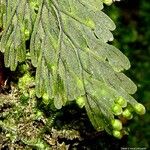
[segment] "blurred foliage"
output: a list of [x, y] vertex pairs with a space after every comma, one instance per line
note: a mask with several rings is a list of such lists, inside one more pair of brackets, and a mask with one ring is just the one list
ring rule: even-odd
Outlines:
[[150, 24], [149, 26], [150, 20], [150, 1], [144, 0], [139, 0], [133, 1], [127, 0], [129, 1], [123, 1], [110, 7], [107, 7], [107, 11], [116, 24], [117, 28], [114, 33], [115, 41], [112, 43], [125, 53], [129, 59], [131, 63], [131, 68], [127, 73], [130, 78], [138, 85], [138, 90], [136, 94], [134, 96], [138, 101], [144, 104], [147, 110], [147, 114], [141, 117], [136, 117], [131, 121], [129, 125], [131, 130], [129, 135], [128, 138], [128, 146], [131, 147], [144, 147], [149, 148], [150, 146], [150, 110], [150, 43], [149, 45], [150, 37]]

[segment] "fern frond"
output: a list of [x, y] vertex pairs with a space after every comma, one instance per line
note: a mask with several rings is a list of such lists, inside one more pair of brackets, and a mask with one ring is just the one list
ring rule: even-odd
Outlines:
[[28, 30], [30, 36], [30, 47], [31, 59], [33, 66], [37, 68], [36, 73], [36, 93], [38, 97], [42, 97], [45, 92], [49, 95], [50, 100], [54, 100], [55, 107], [59, 109], [66, 104], [66, 102], [76, 99], [81, 96], [85, 96], [85, 106], [90, 119], [96, 129], [101, 130], [106, 129], [109, 133], [110, 126], [110, 122], [114, 117], [111, 107], [117, 97], [121, 96], [127, 100], [132, 105], [138, 102], [129, 94], [135, 94], [136, 86], [127, 76], [120, 72], [130, 68], [130, 63], [126, 56], [116, 48], [106, 42], [114, 40], [111, 31], [115, 29], [115, 25], [111, 19], [106, 14], [102, 12], [103, 4], [101, 0], [92, 0], [88, 1], [84, 0], [41, 0], [31, 2], [36, 3], [37, 7], [31, 5], [30, 0], [15, 0], [11, 1], [2, 0], [2, 2], [6, 7], [6, 11], [3, 15], [3, 22], [4, 29], [1, 40], [1, 51], [4, 52], [6, 66], [11, 68], [11, 70], [15, 70], [18, 62], [25, 60], [26, 51], [25, 44], [26, 39], [24, 30]]

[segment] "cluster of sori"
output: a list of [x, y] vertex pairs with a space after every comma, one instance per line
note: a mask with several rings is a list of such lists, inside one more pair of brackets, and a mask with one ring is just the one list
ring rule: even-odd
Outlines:
[[138, 103], [137, 103], [133, 106], [129, 105], [125, 99], [121, 97], [120, 97], [116, 99], [114, 105], [112, 107], [113, 114], [114, 114], [116, 118], [111, 121], [111, 124], [113, 129], [112, 133], [114, 137], [121, 139], [123, 135], [127, 133], [123, 127], [123, 121], [121, 120], [129, 120], [133, 118], [133, 116], [134, 112], [135, 112], [140, 115], [146, 114], [145, 113], [145, 108], [142, 104]]

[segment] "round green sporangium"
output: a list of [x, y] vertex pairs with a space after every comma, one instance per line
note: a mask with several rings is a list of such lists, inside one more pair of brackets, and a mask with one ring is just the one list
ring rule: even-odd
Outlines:
[[130, 120], [131, 118], [132, 120], [133, 116], [129, 110], [130, 109], [125, 109], [122, 114], [123, 117]]
[[117, 130], [113, 130], [113, 136], [119, 139], [123, 138], [122, 137], [122, 133], [121, 132]]
[[140, 115], [144, 115], [146, 111], [145, 107], [140, 103], [137, 103], [134, 107], [136, 113]]
[[103, 3], [109, 6], [113, 3], [113, 0], [103, 0]]
[[115, 119], [111, 121], [112, 127], [116, 130], [121, 130], [122, 128], [122, 122], [120, 120], [116, 119]]
[[114, 104], [114, 106], [112, 108], [113, 113], [116, 115], [120, 115], [122, 112], [122, 107], [118, 104]]
[[80, 108], [83, 108], [85, 105], [85, 100], [83, 96], [79, 97], [76, 101], [76, 102]]
[[124, 97], [120, 97], [116, 99], [115, 102], [120, 105], [120, 106], [124, 108], [125, 107], [127, 106], [127, 102], [126, 99], [122, 98]]

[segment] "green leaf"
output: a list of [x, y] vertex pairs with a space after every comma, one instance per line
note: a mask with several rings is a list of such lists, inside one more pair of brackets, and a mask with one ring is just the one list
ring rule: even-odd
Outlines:
[[9, 1], [11, 0], [5, 1], [7, 0], [2, 0], [2, 5], [6, 6], [5, 7], [5, 12], [3, 12], [2, 17], [2, 21], [4, 30], [2, 34], [0, 51], [4, 52], [5, 54], [5, 63], [6, 67], [10, 67], [12, 69], [10, 70], [15, 70], [18, 62], [21, 62], [25, 60], [26, 53], [25, 42], [26, 38], [25, 36], [25, 32], [27, 29], [30, 33], [32, 30], [32, 24], [34, 19], [33, 15], [34, 13], [32, 9], [31, 10], [30, 5], [26, 0], [22, 1], [18, 0]]
[[37, 97], [41, 97], [46, 93], [50, 100], [54, 100], [55, 107], [59, 109], [67, 103], [65, 102], [77, 99], [78, 97], [85, 96], [85, 106], [88, 115], [94, 127], [98, 130], [106, 129], [107, 132], [110, 132], [111, 127], [110, 123], [114, 116], [111, 109], [116, 98], [121, 97], [127, 100], [127, 102], [133, 105], [137, 103], [130, 95], [136, 93], [136, 85], [125, 75], [121, 71], [126, 70], [130, 68], [130, 63], [126, 56], [116, 48], [106, 42], [114, 40], [111, 31], [115, 29], [115, 25], [111, 19], [106, 14], [102, 12], [103, 4], [102, 0], [88, 0], [90, 1], [82, 0], [39, 0], [35, 1], [23, 0], [2, 0], [2, 4], [5, 6], [6, 10], [3, 14], [2, 20], [4, 29], [2, 33], [0, 51], [4, 52], [5, 60], [5, 65], [14, 71], [18, 63], [25, 60], [27, 51], [25, 46], [26, 40], [30, 40], [30, 47], [31, 61], [34, 67], [36, 67], [36, 93]]

